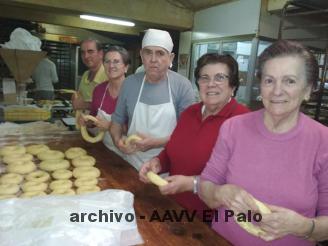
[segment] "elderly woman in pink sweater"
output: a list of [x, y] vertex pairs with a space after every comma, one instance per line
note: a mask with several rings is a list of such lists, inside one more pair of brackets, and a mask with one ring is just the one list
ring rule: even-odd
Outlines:
[[[259, 59], [259, 77], [261, 81], [261, 95], [263, 99], [264, 109], [247, 114], [235, 117], [226, 121], [221, 128], [220, 135], [213, 150], [211, 157], [201, 175], [200, 196], [210, 208], [218, 208], [219, 216], [212, 222], [212, 227], [220, 234], [235, 245], [254, 245], [297, 246], [314, 245], [316, 241], [328, 240], [328, 128], [313, 120], [300, 112], [300, 107], [303, 100], [309, 100], [311, 89], [317, 84], [318, 74], [318, 65], [313, 55], [303, 46], [295, 42], [280, 40], [269, 47], [262, 53]], [[257, 236], [253, 236], [241, 228], [230, 215], [250, 212], [253, 214], [259, 210], [253, 198], [263, 202], [271, 210], [271, 214], [262, 214], [262, 220], [257, 224], [262, 231]]]

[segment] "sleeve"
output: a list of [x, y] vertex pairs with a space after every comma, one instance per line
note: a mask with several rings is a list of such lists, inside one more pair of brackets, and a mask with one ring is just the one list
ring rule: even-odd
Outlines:
[[127, 102], [128, 90], [128, 84], [127, 78], [123, 83], [118, 99], [116, 106], [115, 111], [112, 115], [112, 121], [114, 122], [122, 125], [128, 122]]
[[228, 136], [232, 133], [230, 131], [231, 127], [230, 120], [226, 120], [223, 124], [220, 130], [220, 133], [211, 154], [210, 158], [202, 172], [201, 177], [203, 180], [207, 180], [219, 185], [226, 183], [226, 176], [227, 168], [229, 161], [231, 157], [231, 143], [229, 143], [230, 137]]
[[169, 172], [170, 168], [170, 160], [166, 150], [166, 148], [164, 148], [157, 157], [159, 158], [161, 166], [161, 173], [164, 173]]
[[53, 62], [51, 65], [52, 65], [51, 68], [51, 78], [53, 83], [57, 83], [58, 81], [58, 77], [57, 73], [56, 66]]
[[[328, 154], [327, 150], [328, 142], [324, 141], [325, 142], [322, 147], [321, 152], [322, 153], [320, 159], [319, 158], [320, 169], [318, 173], [318, 194], [317, 215], [320, 216], [328, 216]], [[324, 138], [328, 139], [328, 137], [326, 133]]]
[[180, 116], [183, 111], [189, 106], [193, 104], [195, 101], [195, 95], [190, 81], [184, 78], [183, 77], [183, 81], [181, 81], [179, 88], [179, 92], [176, 99], [177, 100], [177, 104], [176, 108], [177, 110], [177, 114]]

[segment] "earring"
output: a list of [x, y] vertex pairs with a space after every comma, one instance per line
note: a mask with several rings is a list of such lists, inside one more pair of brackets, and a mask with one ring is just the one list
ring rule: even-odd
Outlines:
[[257, 98], [257, 101], [262, 101], [262, 99], [263, 99], [261, 95], [260, 94]]

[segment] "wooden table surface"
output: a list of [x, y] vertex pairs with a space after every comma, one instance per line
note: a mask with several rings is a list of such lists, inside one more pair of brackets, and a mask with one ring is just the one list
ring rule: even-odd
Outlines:
[[[99, 184], [102, 189], [122, 189], [134, 193], [134, 207], [137, 219], [138, 229], [146, 245], [232, 245], [221, 237], [208, 226], [196, 218], [190, 223], [185, 218], [182, 222], [172, 221], [161, 222], [148, 220], [155, 211], [162, 217], [167, 210], [178, 212], [185, 210], [169, 197], [161, 195], [157, 187], [151, 184], [145, 184], [139, 181], [137, 171], [116, 154], [110, 151], [101, 143], [93, 144], [87, 143], [81, 139], [80, 135], [76, 134], [66, 134], [64, 135], [42, 140], [45, 144], [45, 141], [52, 149], [64, 151], [70, 147], [82, 147], [91, 155], [96, 158], [96, 165], [101, 171], [100, 183]], [[41, 139], [37, 139], [32, 141], [37, 143]], [[143, 216], [146, 218], [139, 218]]]

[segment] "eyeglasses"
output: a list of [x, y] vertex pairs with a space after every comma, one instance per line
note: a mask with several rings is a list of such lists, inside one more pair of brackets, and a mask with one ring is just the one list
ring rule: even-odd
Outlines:
[[119, 60], [112, 60], [114, 61], [109, 60], [105, 60], [104, 63], [109, 65], [112, 64], [114, 66], [118, 66], [123, 63], [124, 62], [122, 62]]
[[[216, 75], [215, 73], [213, 80], [215, 84], [221, 84], [225, 82], [229, 79], [229, 76], [225, 74], [221, 73], [217, 73]], [[201, 75], [198, 80], [198, 83], [201, 85], [205, 85], [209, 84], [212, 79], [212, 78], [207, 75]]]

